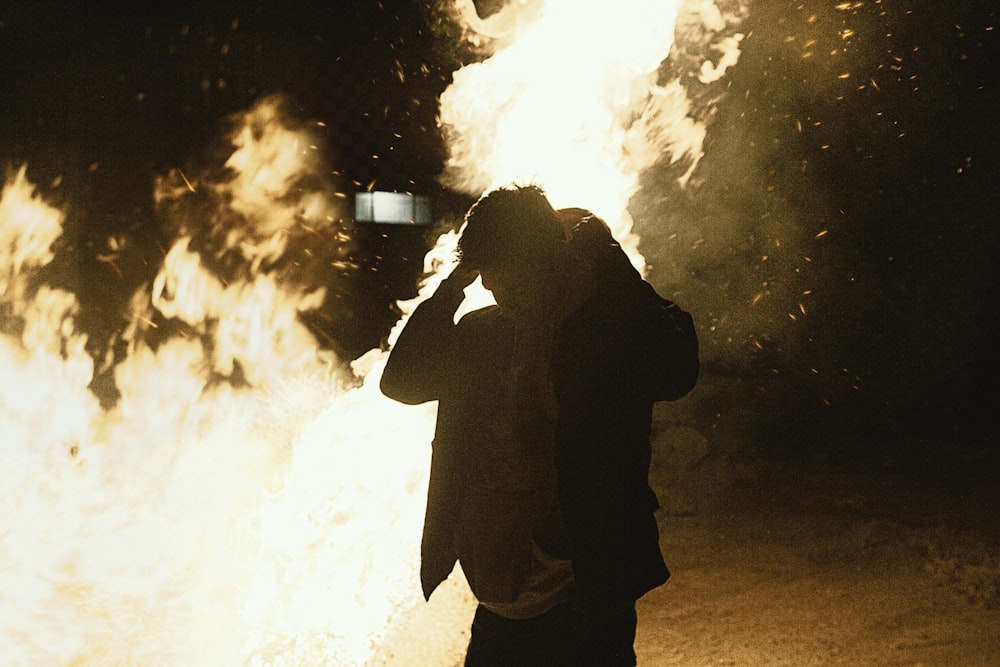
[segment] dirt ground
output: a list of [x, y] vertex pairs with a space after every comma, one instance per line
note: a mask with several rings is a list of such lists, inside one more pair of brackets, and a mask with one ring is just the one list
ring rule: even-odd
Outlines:
[[640, 599], [637, 650], [640, 665], [732, 666], [887, 665], [972, 667], [1000, 664], [1000, 534], [993, 471], [976, 459], [944, 468], [933, 460], [900, 464], [892, 460], [849, 465], [827, 459], [771, 460], [728, 454], [697, 432], [675, 429], [661, 436], [651, 478], [664, 506], [660, 514], [662, 547], [673, 575], [667, 584]]

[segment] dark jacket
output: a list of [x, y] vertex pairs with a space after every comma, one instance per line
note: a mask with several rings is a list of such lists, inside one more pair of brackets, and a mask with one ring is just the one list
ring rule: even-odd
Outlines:
[[[526, 508], [513, 506], [522, 497], [538, 490], [536, 484], [523, 489], [504, 488], [503, 480], [518, 479], [500, 468], [505, 463], [495, 440], [490, 438], [492, 416], [497, 411], [502, 377], [508, 372], [513, 346], [513, 327], [495, 306], [468, 313], [456, 326], [452, 317], [464, 296], [460, 286], [451, 286], [447, 281], [413, 313], [392, 350], [380, 383], [384, 394], [409, 405], [435, 400], [439, 401], [421, 549], [421, 583], [427, 598], [450, 573], [459, 556], [476, 596], [500, 602], [515, 599], [529, 559], [533, 527], [516, 521]], [[490, 566], [503, 576], [491, 578], [476, 571], [477, 566], [488, 570]], [[475, 554], [468, 553], [470, 546], [481, 545]]]
[[[649, 439], [653, 402], [678, 399], [692, 389], [698, 373], [697, 342], [690, 316], [672, 303], [659, 297], [631, 266], [601, 220], [585, 218], [569, 243], [578, 272], [569, 287], [574, 293], [555, 329], [551, 371], [558, 411], [554, 439], [559, 507], [564, 523], [578, 591], [585, 608], [623, 598], [635, 599], [666, 581], [669, 574], [661, 556], [654, 513], [658, 502], [647, 481], [651, 455]], [[477, 457], [473, 422], [490, 411], [491, 378], [504, 371], [512, 350], [512, 329], [495, 306], [468, 314], [456, 326], [451, 321], [463, 293], [446, 283], [412, 314], [391, 353], [380, 384], [390, 398], [413, 404], [439, 399], [422, 548], [421, 579], [426, 597], [450, 574], [456, 560], [455, 533]]]

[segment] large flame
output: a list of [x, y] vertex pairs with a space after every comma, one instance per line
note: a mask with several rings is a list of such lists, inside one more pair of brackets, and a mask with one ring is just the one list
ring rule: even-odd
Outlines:
[[[184, 236], [176, 241], [147, 294], [161, 320], [184, 323], [187, 335], [172, 337], [153, 348], [136, 336], [126, 359], [113, 369], [120, 398], [113, 409], [104, 411], [88, 388], [94, 368], [72, 318], [78, 306], [73, 294], [44, 287], [31, 293], [29, 273], [52, 259], [51, 246], [61, 232], [62, 214], [40, 200], [22, 171], [4, 188], [1, 210], [4, 331], [0, 344], [0, 440], [5, 460], [0, 472], [0, 652], [7, 665], [113, 665], [368, 664], [386, 651], [386, 644], [401, 625], [420, 623], [418, 589], [415, 573], [433, 409], [406, 409], [382, 397], [376, 388], [381, 354], [356, 361], [357, 374], [349, 373], [320, 349], [295, 314], [319, 306], [323, 293], [279, 284], [274, 273], [250, 271], [246, 280], [224, 281], [209, 272]], [[287, 234], [287, 169], [275, 164], [275, 152], [289, 138], [276, 131], [236, 146], [253, 155], [240, 165], [229, 201], [238, 202], [248, 171], [268, 198], [252, 208], [265, 236]], [[461, 651], [461, 631], [452, 637], [394, 653], [428, 665]], [[247, 251], [248, 266], [259, 267], [259, 248], [279, 245], [261, 242]], [[247, 123], [276, 108], [269, 102], [247, 114]], [[239, 384], [226, 381], [238, 363], [242, 373]], [[302, 206], [296, 218], [308, 221], [309, 209]], [[232, 240], [246, 251], [247, 237]]]
[[[64, 216], [35, 194], [22, 169], [4, 188], [0, 205], [0, 452], [0, 655], [5, 665], [453, 665], [461, 662], [473, 603], [460, 572], [427, 604], [421, 599], [417, 575], [419, 541], [435, 406], [404, 407], [386, 399], [376, 389], [386, 353], [375, 349], [347, 366], [321, 350], [297, 316], [323, 303], [323, 286], [291, 283], [275, 268], [297, 227], [321, 228], [334, 206], [322, 189], [301, 187], [316, 166], [308, 138], [290, 130], [274, 102], [267, 100], [248, 112], [232, 138], [231, 179], [198, 186], [218, 189], [228, 212], [210, 219], [244, 223], [214, 236], [219, 247], [193, 249], [187, 220], [156, 278], [132, 300], [133, 324], [125, 333], [129, 354], [113, 368], [119, 401], [104, 409], [88, 388], [95, 371], [74, 318], [79, 306], [73, 293], [32, 285], [33, 272], [51, 261]], [[493, 56], [459, 71], [442, 100], [442, 118], [452, 152], [445, 176], [450, 186], [473, 194], [510, 179], [537, 182], [547, 189], [556, 205], [585, 206], [606, 217], [641, 266], [627, 208], [642, 170], [663, 159], [697, 162], [704, 128], [692, 119], [682, 86], [657, 80], [657, 67], [670, 51], [678, 6], [661, 0], [627, 0], [611, 12], [592, 3], [551, 0], [529, 6], [515, 2], [496, 19], [518, 30], [492, 42]], [[427, 276], [418, 299], [403, 305], [408, 313], [450, 269], [456, 234], [444, 235], [426, 260]], [[219, 277], [203, 259], [208, 251], [242, 258], [235, 276]], [[151, 344], [143, 336], [152, 315], [181, 331]], [[198, 188], [185, 175], [183, 187], [160, 183], [158, 198], [177, 202]], [[722, 15], [709, 0], [700, 1], [697, 10], [718, 20]], [[722, 57], [705, 76], [725, 65]]]
[[[444, 177], [447, 185], [474, 195], [506, 182], [531, 182], [544, 186], [555, 207], [586, 207], [606, 220], [637, 266], [643, 266], [627, 205], [639, 186], [639, 174], [664, 159], [688, 162], [690, 174], [700, 157], [705, 128], [689, 115], [690, 103], [681, 81], [659, 82], [659, 69], [674, 43], [676, 21], [680, 11], [693, 12], [720, 34], [729, 23], [713, 2], [626, 0], [611, 5], [557, 0], [531, 5], [532, 19], [512, 38], [490, 25], [521, 25], [508, 14], [524, 10], [525, 3], [512, 3], [485, 22], [472, 22], [470, 29], [501, 36], [494, 39], [498, 50], [487, 60], [465, 67], [454, 75], [454, 84], [442, 94], [441, 115], [452, 148]], [[724, 54], [716, 66], [705, 60], [705, 69], [722, 71], [736, 60], [738, 38], [727, 34], [712, 46]]]

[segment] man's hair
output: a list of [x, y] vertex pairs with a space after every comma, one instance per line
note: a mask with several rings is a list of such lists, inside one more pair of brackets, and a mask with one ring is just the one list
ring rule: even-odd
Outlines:
[[512, 185], [501, 187], [485, 194], [472, 206], [466, 216], [466, 225], [458, 243], [458, 253], [462, 262], [473, 268], [492, 267], [504, 264], [511, 260], [544, 261], [550, 258], [565, 239], [562, 223], [542, 189], [534, 185]]

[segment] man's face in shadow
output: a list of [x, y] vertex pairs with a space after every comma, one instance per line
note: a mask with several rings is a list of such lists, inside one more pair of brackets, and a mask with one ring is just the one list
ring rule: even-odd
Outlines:
[[499, 307], [507, 314], [516, 319], [536, 319], [544, 315], [551, 304], [551, 296], [550, 281], [545, 267], [526, 261], [514, 260], [503, 265], [479, 269], [483, 286], [491, 291]]

